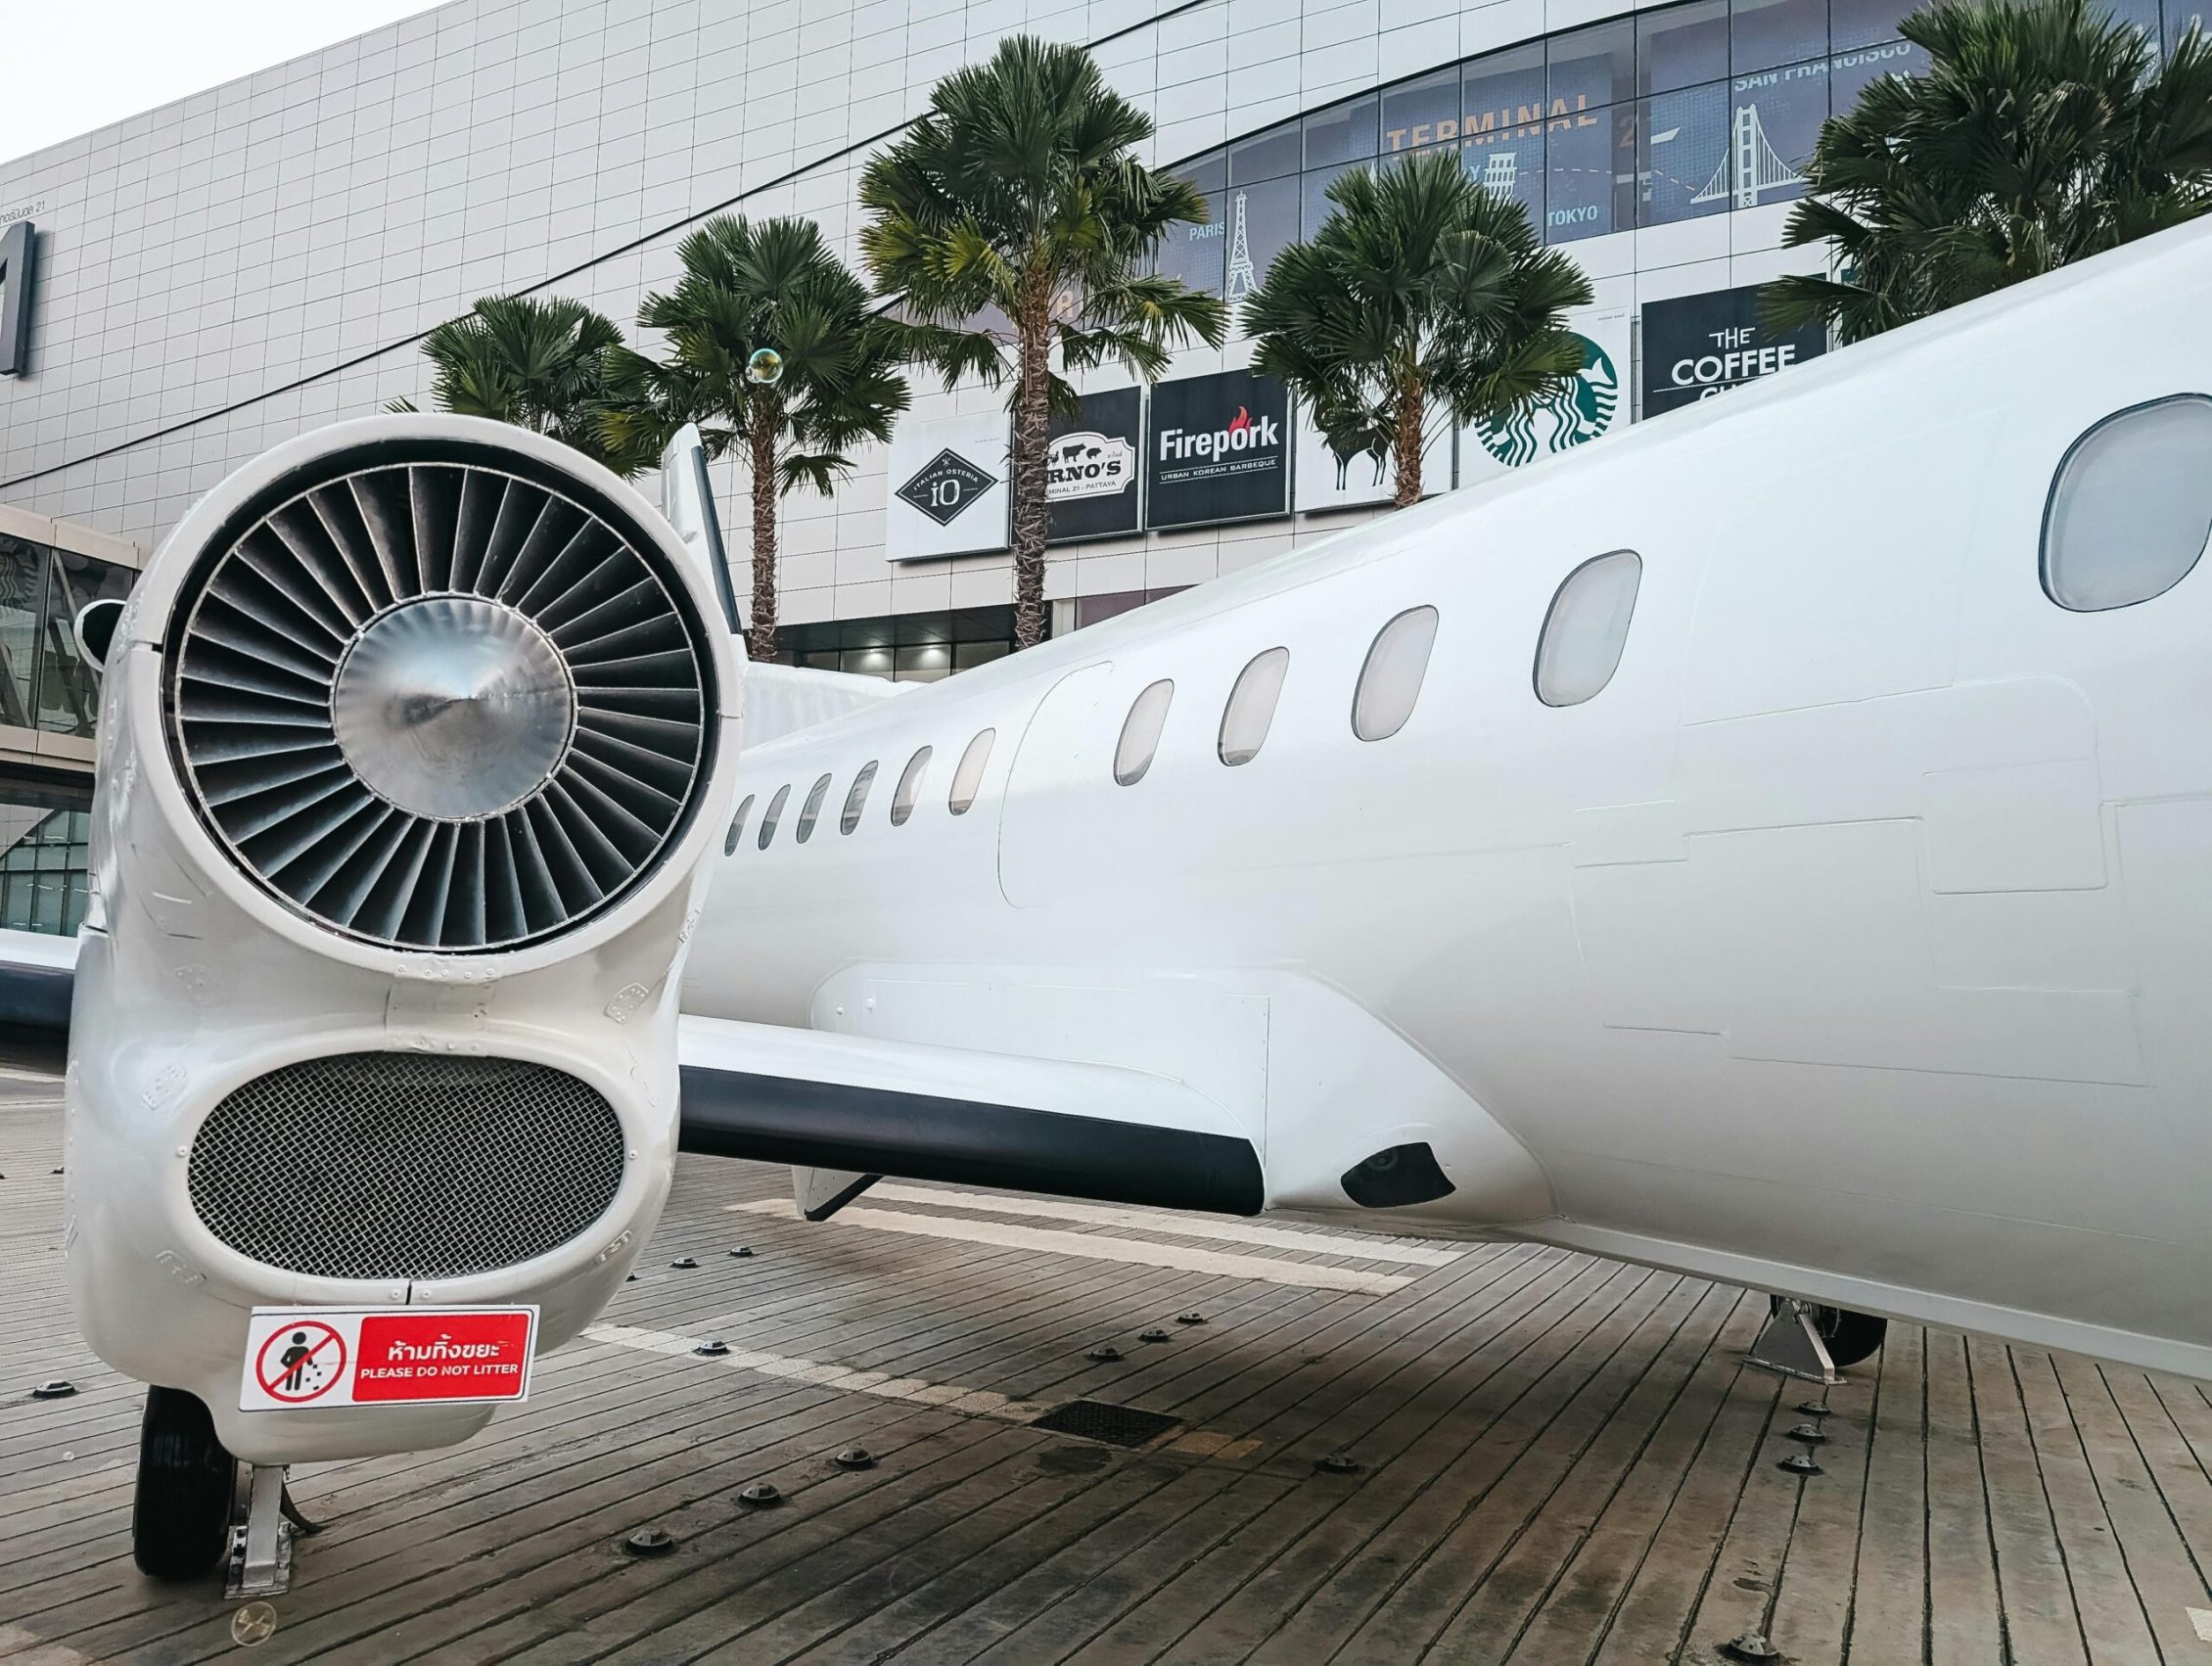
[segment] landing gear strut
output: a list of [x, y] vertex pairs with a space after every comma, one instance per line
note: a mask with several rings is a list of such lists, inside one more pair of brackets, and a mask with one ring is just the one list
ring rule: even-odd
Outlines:
[[1773, 1296], [1770, 1320], [1746, 1358], [1749, 1363], [1788, 1375], [1828, 1385], [1838, 1381], [1837, 1368], [1862, 1362], [1880, 1348], [1886, 1335], [1886, 1319], [1833, 1307], [1800, 1302], [1792, 1298]]
[[196, 1580], [212, 1573], [229, 1549], [236, 1461], [218, 1441], [207, 1407], [189, 1392], [156, 1386], [149, 1389], [143, 1420], [132, 1524], [134, 1561], [145, 1574], [165, 1581]]

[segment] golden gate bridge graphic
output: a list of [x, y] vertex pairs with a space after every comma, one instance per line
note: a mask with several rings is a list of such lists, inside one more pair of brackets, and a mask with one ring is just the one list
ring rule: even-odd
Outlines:
[[1756, 208], [1763, 192], [1808, 183], [1774, 148], [1766, 136], [1757, 105], [1742, 105], [1734, 108], [1729, 148], [1705, 187], [1689, 199], [1694, 204], [1704, 204], [1731, 197], [1735, 208]]

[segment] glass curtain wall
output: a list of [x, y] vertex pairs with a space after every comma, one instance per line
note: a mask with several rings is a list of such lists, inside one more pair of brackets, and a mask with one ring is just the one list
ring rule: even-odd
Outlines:
[[0, 927], [63, 934], [74, 933], [82, 922], [88, 889], [90, 816], [88, 792], [0, 783]]
[[136, 575], [128, 568], [0, 534], [0, 724], [80, 736], [92, 735], [98, 708], [98, 679], [77, 653], [71, 626], [76, 613], [91, 599], [125, 597]]
[[[1520, 202], [1552, 245], [1793, 200], [1805, 191], [1803, 171], [1822, 123], [1879, 74], [1924, 69], [1925, 55], [1898, 38], [1898, 23], [1913, 9], [1904, 0], [1685, 0], [1482, 56], [1305, 115], [1177, 166], [1207, 198], [1212, 223], [1180, 228], [1162, 254], [1161, 268], [1199, 289], [1241, 302], [1288, 242], [1312, 236], [1331, 209], [1326, 189], [1350, 167], [1455, 147], [1471, 174]], [[2155, 32], [2177, 20], [2159, 15], [2159, 0], [2123, 0], [2124, 14]], [[2164, 0], [2170, 14], [2189, 0]]]

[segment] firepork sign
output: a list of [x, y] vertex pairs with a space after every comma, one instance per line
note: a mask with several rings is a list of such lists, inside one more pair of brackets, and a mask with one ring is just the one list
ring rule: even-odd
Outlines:
[[1193, 526], [1283, 515], [1289, 508], [1290, 430], [1287, 390], [1278, 382], [1242, 370], [1159, 384], [1153, 391], [1147, 460], [1147, 525], [1153, 528]]
[[1079, 417], [1054, 417], [1046, 454], [1048, 541], [1063, 542], [1134, 533], [1139, 528], [1138, 459], [1140, 454], [1142, 398], [1139, 389], [1132, 388], [1083, 394]]
[[1753, 286], [1649, 302], [1642, 307], [1643, 358], [1643, 413], [1647, 418], [1767, 376], [1825, 351], [1825, 327], [1817, 323], [1782, 332], [1768, 331], [1758, 316], [1761, 286]]

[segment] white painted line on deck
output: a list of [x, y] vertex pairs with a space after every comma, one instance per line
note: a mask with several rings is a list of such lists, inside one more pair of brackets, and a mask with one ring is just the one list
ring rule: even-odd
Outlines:
[[1451, 1265], [1465, 1251], [1404, 1242], [1391, 1238], [1298, 1230], [1155, 1211], [881, 1182], [866, 1193], [870, 1200], [929, 1204], [1129, 1228], [1298, 1251], [1433, 1267]]
[[[1234, 1254], [1105, 1235], [1037, 1228], [991, 1222], [848, 1206], [822, 1226], [824, 1229], [842, 1226], [966, 1241], [1095, 1260], [1169, 1268], [1306, 1288], [1384, 1295], [1403, 1289], [1413, 1280], [1406, 1276], [1277, 1261], [1267, 1257]], [[771, 1199], [730, 1206], [735, 1212], [798, 1219], [797, 1206], [789, 1199]]]
[[683, 1335], [604, 1322], [588, 1326], [582, 1334], [586, 1339], [832, 1389], [919, 1404], [1024, 1424], [1049, 1410], [1049, 1404], [1015, 1400], [994, 1391], [970, 1389], [879, 1371], [865, 1371], [810, 1360], [733, 1347], [724, 1355], [707, 1358], [695, 1354], [701, 1335]]
[[2212, 1643], [2212, 1611], [2189, 1606], [2186, 1611], [2196, 1634], [2201, 1641]]

